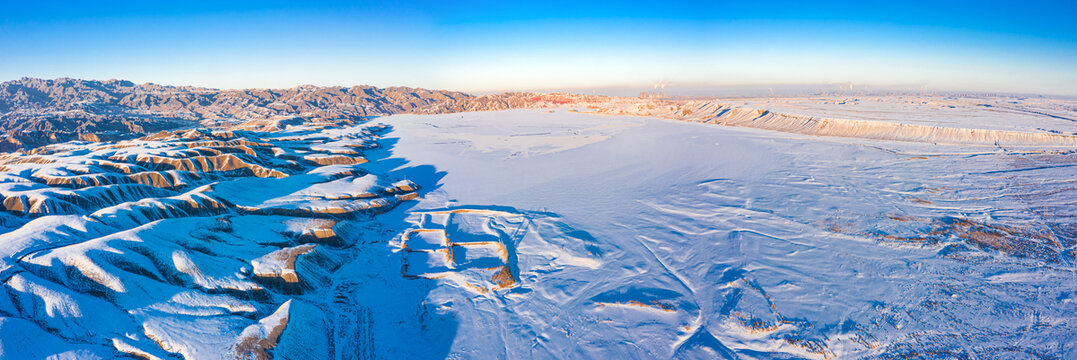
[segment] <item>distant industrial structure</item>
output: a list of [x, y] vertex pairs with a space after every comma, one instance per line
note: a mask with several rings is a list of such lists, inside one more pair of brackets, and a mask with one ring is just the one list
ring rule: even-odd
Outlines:
[[655, 82], [653, 85], [653, 89], [649, 92], [645, 91], [641, 91], [639, 98], [642, 99], [658, 99], [665, 98], [664, 93], [664, 88], [669, 84], [665, 82]]

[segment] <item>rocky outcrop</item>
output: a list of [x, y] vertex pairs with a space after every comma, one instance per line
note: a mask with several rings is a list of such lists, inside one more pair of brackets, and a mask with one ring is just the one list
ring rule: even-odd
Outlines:
[[164, 170], [176, 170], [198, 172], [242, 172], [259, 177], [273, 177], [280, 178], [289, 176], [280, 171], [263, 167], [259, 165], [250, 163], [233, 154], [224, 154], [215, 156], [198, 156], [183, 158], [177, 158], [161, 156], [147, 155], [113, 156], [110, 160], [134, 163], [151, 169]]
[[11, 229], [0, 238], [0, 326], [10, 319], [27, 322], [33, 328], [64, 343], [83, 344], [108, 353], [122, 353], [146, 359], [328, 358], [336, 346], [329, 342], [331, 324], [326, 301], [305, 302], [333, 291], [332, 275], [356, 253], [355, 244], [378, 237], [367, 232], [378, 225], [370, 217], [416, 196], [417, 184], [375, 174], [361, 165], [368, 160], [360, 150], [377, 141], [384, 126], [362, 124], [343, 129], [301, 124], [284, 133], [194, 130], [160, 132], [143, 139], [112, 143], [76, 143], [49, 145], [32, 152], [1, 154], [0, 225]]

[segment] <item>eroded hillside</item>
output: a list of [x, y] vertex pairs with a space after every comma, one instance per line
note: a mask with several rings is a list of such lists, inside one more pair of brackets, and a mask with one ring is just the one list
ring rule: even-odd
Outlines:
[[3, 134], [0, 151], [11, 151], [73, 140], [94, 141], [110, 141], [133, 138], [161, 131], [197, 127], [220, 129], [275, 129], [290, 124], [320, 122], [349, 124], [365, 118], [401, 113], [436, 113], [497, 110], [558, 105], [578, 102], [583, 98], [600, 99], [604, 97], [561, 94], [511, 93], [477, 96], [460, 92], [403, 87], [381, 88], [370, 86], [335, 87], [301, 86], [285, 89], [258, 89], [224, 90], [184, 86], [169, 86], [153, 84], [135, 84], [129, 81], [117, 80], [100, 81], [63, 78], [52, 80], [25, 78], [0, 84], [0, 130]]

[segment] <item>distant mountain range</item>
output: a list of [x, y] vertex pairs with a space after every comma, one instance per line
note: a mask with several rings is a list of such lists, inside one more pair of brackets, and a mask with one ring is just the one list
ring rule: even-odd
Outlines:
[[381, 88], [370, 86], [336, 87], [300, 86], [287, 89], [257, 89], [225, 90], [185, 86], [168, 86], [149, 83], [137, 84], [123, 80], [108, 80], [104, 81], [63, 78], [51, 80], [31, 78], [0, 82], [0, 151], [7, 152], [73, 140], [102, 141], [125, 139], [167, 130], [189, 127], [223, 128], [278, 127], [285, 123], [313, 121], [350, 122], [364, 118], [401, 113], [441, 113], [553, 106], [602, 100], [606, 97], [568, 94], [512, 93], [476, 96], [460, 92], [403, 87]]

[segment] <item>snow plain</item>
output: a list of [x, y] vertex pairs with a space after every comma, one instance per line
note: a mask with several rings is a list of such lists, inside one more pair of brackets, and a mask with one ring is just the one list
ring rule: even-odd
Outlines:
[[[412, 163], [435, 164], [437, 184], [415, 208], [508, 207], [524, 213], [531, 221], [557, 219], [559, 225], [535, 230], [542, 239], [557, 239], [589, 250], [557, 256], [548, 244], [523, 238], [515, 244], [520, 266], [520, 286], [491, 301], [469, 301], [477, 296], [459, 288], [440, 287], [428, 298], [460, 321], [450, 353], [465, 357], [786, 358], [855, 358], [950, 357], [1025, 358], [1074, 356], [1077, 277], [1073, 271], [1077, 176], [1072, 151], [1005, 152], [994, 148], [806, 136], [762, 130], [637, 117], [525, 110], [433, 116], [394, 116], [383, 120], [392, 126], [393, 154]], [[479, 336], [493, 324], [501, 324], [501, 336]], [[551, 260], [528, 264], [537, 255]]]
[[[280, 132], [184, 133], [116, 144], [72, 143], [53, 146], [37, 155], [2, 158], [5, 234], [1, 235], [0, 353], [4, 359], [141, 357], [148, 358], [370, 359], [377, 358], [1077, 358], [1077, 205], [1075, 150], [1055, 144], [1017, 148], [820, 136], [566, 108], [427, 115], [394, 115], [347, 128], [293, 127]], [[1007, 130], [1036, 128], [1022, 123]]]

